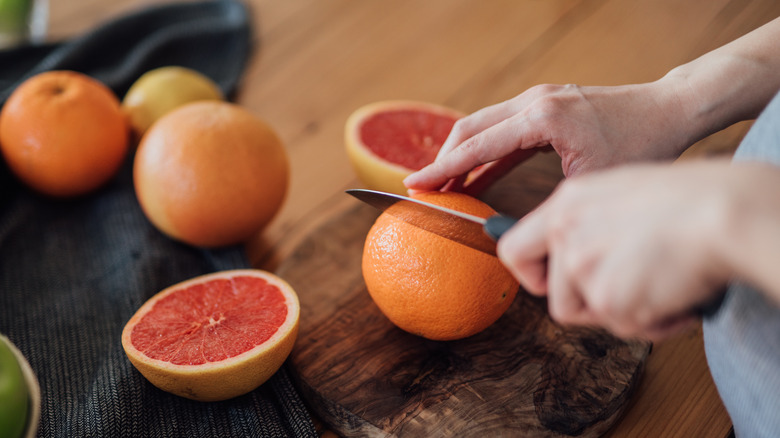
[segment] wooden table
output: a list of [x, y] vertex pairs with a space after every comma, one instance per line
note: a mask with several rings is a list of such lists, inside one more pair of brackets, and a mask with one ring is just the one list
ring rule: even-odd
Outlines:
[[[264, 234], [247, 246], [253, 265], [272, 270], [327, 216], [343, 208], [349, 201], [341, 191], [359, 185], [343, 151], [343, 125], [348, 114], [360, 105], [377, 100], [407, 98], [441, 103], [468, 112], [507, 99], [537, 83], [620, 84], [654, 80], [673, 68], [735, 38], [780, 15], [780, 3], [775, 0], [541, 0], [529, 1], [507, 0], [252, 0], [250, 4], [256, 25], [257, 50], [247, 70], [237, 101], [271, 123], [285, 142], [292, 162], [292, 184], [285, 207]], [[617, 437], [726, 437], [731, 425], [707, 370], [700, 329], [654, 346], [643, 381], [624, 418], [608, 434]], [[158, 4], [159, 0], [72, 0], [50, 2], [50, 38], [54, 40], [75, 36], [106, 20], [147, 5]], [[731, 153], [748, 126], [743, 123], [702, 141], [686, 155]], [[552, 154], [541, 155], [522, 165], [557, 170], [560, 164]]]

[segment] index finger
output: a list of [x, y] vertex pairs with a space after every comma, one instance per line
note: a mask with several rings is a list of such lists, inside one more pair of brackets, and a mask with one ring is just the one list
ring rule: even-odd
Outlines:
[[426, 190], [437, 189], [451, 179], [467, 173], [480, 165], [498, 160], [511, 154], [518, 149], [529, 149], [535, 147], [547, 145], [534, 130], [534, 125], [526, 122], [526, 117], [522, 115], [515, 115], [496, 124], [463, 141], [455, 147], [439, 155], [434, 162], [404, 179], [404, 183], [409, 189]]

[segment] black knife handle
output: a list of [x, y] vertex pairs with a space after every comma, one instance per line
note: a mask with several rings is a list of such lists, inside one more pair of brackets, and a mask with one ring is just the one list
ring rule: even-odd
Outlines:
[[484, 228], [486, 234], [496, 241], [519, 220], [517, 218], [499, 214], [487, 218]]

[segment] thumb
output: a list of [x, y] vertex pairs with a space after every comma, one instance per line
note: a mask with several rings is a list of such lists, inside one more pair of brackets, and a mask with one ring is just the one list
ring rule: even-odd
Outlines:
[[497, 255], [504, 265], [529, 293], [536, 295], [545, 295], [548, 289], [547, 284], [547, 269], [549, 248], [546, 237], [546, 228], [543, 213], [537, 210], [528, 214], [503, 235], [497, 245]]

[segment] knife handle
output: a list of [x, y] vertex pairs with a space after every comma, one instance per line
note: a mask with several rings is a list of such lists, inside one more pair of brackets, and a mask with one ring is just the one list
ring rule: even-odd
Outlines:
[[487, 218], [484, 228], [487, 235], [496, 241], [519, 220], [510, 216], [498, 214]]

